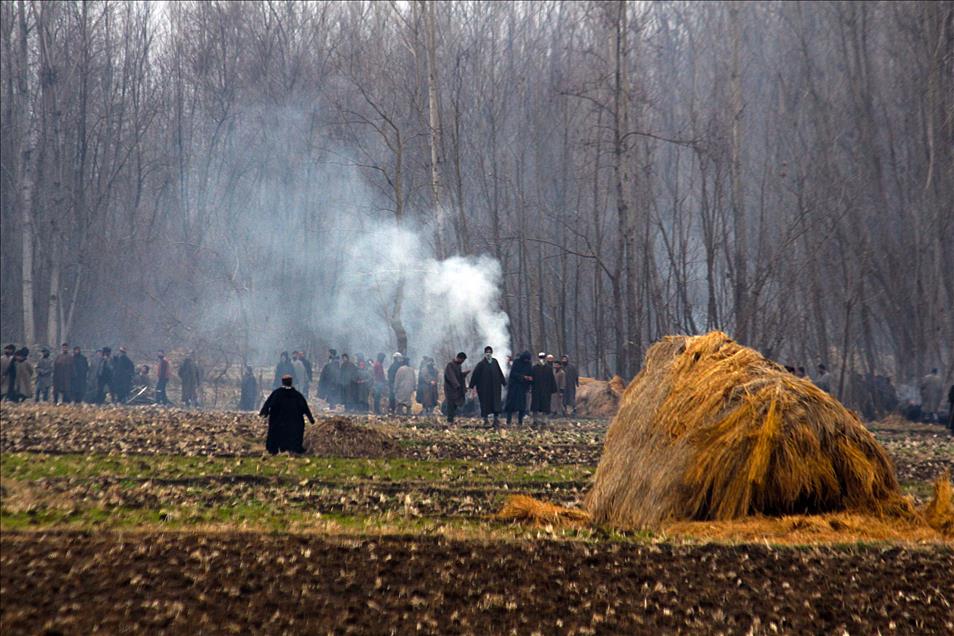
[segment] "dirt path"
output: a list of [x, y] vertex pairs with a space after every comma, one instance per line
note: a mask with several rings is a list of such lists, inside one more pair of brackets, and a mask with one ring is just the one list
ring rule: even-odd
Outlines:
[[749, 633], [849, 633], [950, 634], [954, 628], [954, 552], [948, 549], [856, 548], [771, 549], [763, 546], [692, 546], [619, 544], [468, 542], [419, 537], [394, 537], [354, 540], [302, 535], [225, 534], [166, 534], [4, 533], [0, 539], [0, 587], [3, 593], [0, 629], [5, 635], [46, 631], [69, 633], [136, 631], [251, 633], [475, 633]]

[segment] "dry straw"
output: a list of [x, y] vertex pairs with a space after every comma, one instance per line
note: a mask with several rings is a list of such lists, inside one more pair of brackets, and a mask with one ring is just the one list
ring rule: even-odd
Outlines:
[[585, 506], [595, 523], [626, 529], [657, 526], [664, 522], [683, 520], [730, 520], [757, 514], [776, 516], [846, 510], [869, 514], [915, 516], [912, 504], [901, 495], [889, 457], [854, 414], [809, 381], [795, 377], [754, 350], [738, 344], [722, 332], [712, 332], [698, 337], [669, 336], [649, 348], [642, 371], [624, 392], [618, 414], [612, 422]]

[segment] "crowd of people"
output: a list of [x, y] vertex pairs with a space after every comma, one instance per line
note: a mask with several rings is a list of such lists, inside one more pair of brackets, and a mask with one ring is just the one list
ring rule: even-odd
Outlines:
[[[135, 365], [124, 346], [114, 355], [110, 346], [97, 349], [90, 359], [85, 356], [80, 347], [63, 343], [59, 354], [53, 359], [49, 347], [42, 347], [35, 362], [31, 362], [29, 348], [6, 344], [0, 364], [0, 394], [3, 400], [18, 402], [29, 400], [57, 403], [125, 404], [144, 389], [153, 388], [149, 365]], [[181, 401], [184, 406], [199, 406], [199, 387], [202, 380], [202, 370], [190, 354], [185, 356], [177, 370], [181, 388]], [[171, 366], [163, 351], [158, 351], [156, 364], [155, 403], [170, 404], [166, 388], [172, 376]]]

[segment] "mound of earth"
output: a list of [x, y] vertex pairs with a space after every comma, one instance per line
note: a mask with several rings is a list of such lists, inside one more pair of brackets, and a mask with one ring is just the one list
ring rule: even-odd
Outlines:
[[326, 419], [319, 419], [314, 426], [307, 426], [304, 437], [304, 445], [307, 453], [313, 455], [352, 458], [380, 458], [397, 456], [398, 444], [391, 436], [383, 432], [357, 423], [353, 420], [341, 417], [334, 417]]

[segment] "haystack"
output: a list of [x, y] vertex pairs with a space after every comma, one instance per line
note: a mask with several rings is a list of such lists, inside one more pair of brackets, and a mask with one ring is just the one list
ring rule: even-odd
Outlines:
[[618, 410], [621, 396], [625, 388], [624, 382], [620, 376], [614, 376], [609, 382], [588, 378], [581, 378], [579, 387], [576, 394], [576, 413], [582, 417], [605, 418], [613, 417]]
[[754, 350], [738, 344], [722, 332], [712, 332], [703, 336], [668, 336], [648, 349], [642, 371], [624, 392], [619, 411], [610, 426], [592, 487], [584, 503], [594, 522], [630, 530], [676, 520], [731, 520], [754, 514], [777, 515], [816, 513], [845, 510], [868, 514], [913, 514], [911, 503], [902, 498], [889, 457], [854, 414], [809, 381], [795, 377]]

